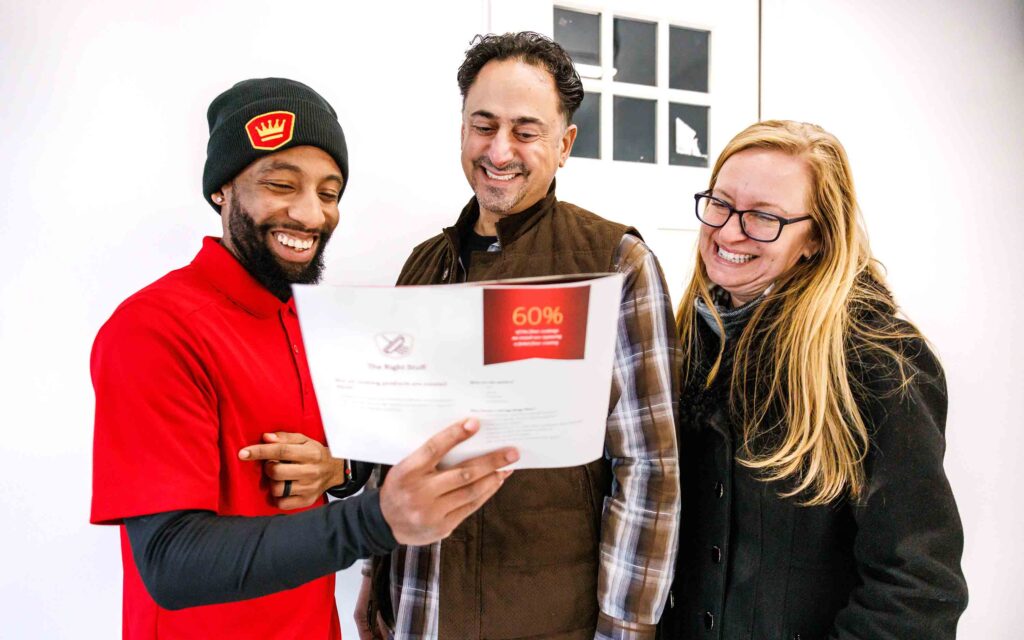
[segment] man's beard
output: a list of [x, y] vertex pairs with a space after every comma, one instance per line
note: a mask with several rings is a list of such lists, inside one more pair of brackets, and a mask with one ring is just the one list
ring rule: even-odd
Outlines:
[[[323, 228], [316, 230], [307, 229], [299, 225], [264, 224], [257, 226], [251, 215], [239, 203], [235, 193], [232, 193], [231, 213], [228, 225], [236, 258], [251, 275], [280, 300], [285, 301], [291, 297], [291, 284], [315, 284], [319, 282], [324, 268], [323, 253], [331, 234], [330, 230]], [[274, 227], [319, 234], [319, 239], [315, 253], [309, 263], [285, 266], [280, 262], [266, 245], [269, 230]]]
[[[510, 193], [503, 189], [489, 185], [480, 184], [474, 186], [474, 192], [480, 205], [495, 214], [507, 214], [517, 207], [526, 195], [526, 188], [525, 183], [516, 191]], [[481, 156], [473, 161], [474, 168], [489, 169], [493, 172], [510, 171], [517, 171], [521, 173], [524, 181], [529, 178], [530, 172], [522, 162], [511, 162], [499, 170], [490, 162], [486, 156]]]

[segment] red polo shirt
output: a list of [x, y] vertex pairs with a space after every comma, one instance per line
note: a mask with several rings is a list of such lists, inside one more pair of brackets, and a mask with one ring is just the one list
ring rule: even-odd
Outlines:
[[[91, 369], [96, 398], [91, 522], [98, 524], [118, 524], [128, 517], [175, 510], [198, 509], [225, 515], [259, 516], [283, 513], [271, 502], [268, 484], [260, 464], [238, 460], [238, 449], [261, 441], [261, 433], [277, 430], [299, 432], [325, 443], [325, 439], [293, 302], [282, 303], [256, 281], [215, 238], [206, 238], [194, 262], [161, 278], [124, 301], [99, 332], [93, 347]], [[334, 599], [333, 574], [288, 591], [245, 601], [171, 611], [160, 608], [150, 597], [139, 577], [123, 525], [121, 535], [124, 576], [123, 625], [127, 639], [340, 639], [340, 629]]]

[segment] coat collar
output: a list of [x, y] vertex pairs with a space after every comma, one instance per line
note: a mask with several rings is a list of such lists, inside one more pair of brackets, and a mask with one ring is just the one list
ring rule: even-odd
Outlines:
[[294, 309], [292, 298], [284, 304], [253, 277], [221, 243], [219, 238], [205, 236], [201, 249], [191, 264], [204, 279], [233, 302], [255, 316], [263, 318], [272, 316], [284, 309]]
[[[497, 230], [498, 242], [503, 248], [508, 246], [534, 226], [546, 214], [554, 209], [557, 202], [555, 195], [556, 181], [552, 178], [552, 182], [544, 198], [538, 201], [522, 212], [506, 216], [499, 220], [497, 224]], [[461, 240], [475, 224], [479, 216], [479, 204], [475, 195], [463, 209], [454, 226], [444, 229], [444, 234], [458, 252], [461, 245]]]

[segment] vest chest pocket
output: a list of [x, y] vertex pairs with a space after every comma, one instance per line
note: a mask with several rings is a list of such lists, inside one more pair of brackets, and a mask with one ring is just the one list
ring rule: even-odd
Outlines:
[[498, 511], [503, 513], [550, 511], [581, 511], [589, 514], [593, 511], [589, 477], [583, 466], [567, 468], [517, 470], [507, 481], [487, 506], [489, 511]]
[[513, 474], [484, 510], [484, 549], [500, 550], [496, 562], [504, 567], [565, 565], [596, 562], [600, 523], [600, 512], [595, 506], [596, 501], [587, 469], [583, 466], [561, 469], [520, 470]]

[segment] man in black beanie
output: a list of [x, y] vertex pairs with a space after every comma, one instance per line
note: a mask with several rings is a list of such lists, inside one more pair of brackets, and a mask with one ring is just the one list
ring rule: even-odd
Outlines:
[[[352, 493], [343, 462], [329, 456], [289, 285], [318, 282], [324, 249], [339, 219], [339, 202], [349, 177], [347, 148], [335, 111], [317, 92], [296, 81], [272, 78], [242, 81], [216, 98], [209, 108], [210, 137], [202, 194], [222, 217], [223, 238], [207, 238], [192, 264], [172, 272], [128, 298], [100, 330], [93, 347], [91, 369], [96, 398], [91, 522], [120, 525], [124, 571], [124, 638], [234, 638], [340, 638], [332, 573], [372, 554], [389, 552], [398, 544], [426, 544], [442, 538], [497, 490], [509, 472], [497, 471], [517, 458], [515, 450], [499, 450], [445, 471], [436, 469], [441, 456], [478, 429], [472, 420], [452, 424], [395, 468], [382, 488], [326, 505], [323, 492]], [[272, 451], [273, 461], [255, 465]], [[285, 518], [283, 509], [301, 509]]]
[[[344, 134], [333, 109], [319, 94], [303, 84], [285, 79], [270, 78], [240, 82], [214, 100], [208, 110], [210, 133], [203, 179], [203, 195], [219, 213], [227, 206], [230, 213], [225, 219], [225, 239], [229, 250], [255, 278], [281, 300], [289, 299], [291, 283], [316, 284], [323, 270], [323, 251], [338, 220], [337, 206], [348, 178], [348, 154]], [[262, 169], [300, 157], [323, 164], [327, 183], [317, 186], [318, 202], [290, 206], [285, 228], [272, 228], [281, 220], [257, 221], [243, 203], [240, 193], [256, 194], [255, 185], [267, 186], [278, 204], [286, 197], [295, 197], [295, 190], [284, 183], [270, 184], [254, 172], [258, 160]]]

